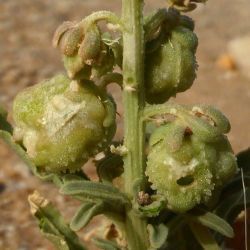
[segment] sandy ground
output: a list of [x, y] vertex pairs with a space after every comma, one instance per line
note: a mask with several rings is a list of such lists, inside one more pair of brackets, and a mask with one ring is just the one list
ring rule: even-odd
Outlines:
[[[11, 104], [16, 93], [25, 87], [63, 71], [61, 60], [58, 51], [52, 48], [51, 39], [55, 29], [63, 20], [78, 20], [96, 10], [104, 9], [119, 12], [121, 1], [107, 0], [32, 0], [0, 0], [0, 101], [10, 112], [11, 118]], [[199, 66], [198, 78], [193, 86], [188, 92], [178, 95], [175, 101], [188, 104], [201, 103], [213, 104], [223, 111], [230, 120], [232, 127], [229, 138], [236, 153], [250, 145], [250, 132], [249, 128], [250, 116], [250, 79], [244, 76], [240, 68], [234, 71], [223, 69], [216, 64], [217, 60], [222, 54], [227, 53], [227, 45], [232, 39], [240, 37], [250, 33], [250, 0], [210, 0], [206, 6], [198, 8], [191, 16], [197, 21], [196, 28], [200, 43], [197, 55]], [[66, 197], [60, 196], [52, 185], [40, 182], [37, 178], [31, 176], [24, 164], [0, 141], [0, 250], [16, 250], [53, 249], [49, 242], [41, 237], [35, 221], [30, 214], [26, 196], [36, 189], [54, 201], [67, 218], [74, 212], [77, 204]], [[145, 9], [164, 6], [164, 0], [147, 0]], [[117, 100], [121, 99], [120, 92], [116, 89], [112, 92]], [[91, 230], [93, 225], [89, 225], [85, 232]], [[119, 120], [119, 134], [122, 128]], [[122, 113], [121, 105], [118, 112]], [[250, 54], [245, 56], [250, 58]]]

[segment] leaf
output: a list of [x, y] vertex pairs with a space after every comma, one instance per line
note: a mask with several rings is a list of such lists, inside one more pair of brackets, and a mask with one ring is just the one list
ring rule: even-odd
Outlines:
[[61, 189], [60, 191], [62, 194], [71, 195], [75, 197], [94, 202], [97, 202], [102, 201], [109, 204], [110, 206], [116, 210], [123, 210], [126, 206], [130, 206], [130, 202], [126, 195], [122, 193], [116, 188], [108, 184], [91, 182], [92, 181], [79, 181], [75, 180], [77, 181], [72, 181], [64, 184]]
[[199, 215], [193, 216], [195, 215], [187, 215], [188, 218], [197, 223], [199, 223], [225, 236], [230, 238], [234, 237], [234, 233], [232, 228], [226, 221], [215, 214], [210, 212], [206, 212], [204, 213]]
[[72, 230], [77, 231], [79, 230], [88, 224], [93, 217], [101, 213], [103, 213], [102, 212], [104, 208], [104, 203], [101, 202], [96, 204], [92, 202], [88, 202], [84, 204], [83, 204], [75, 214], [71, 221], [70, 226], [70, 227]]
[[164, 224], [154, 225], [148, 224], [147, 229], [148, 229], [149, 237], [150, 244], [153, 249], [158, 249], [166, 242], [168, 235], [168, 229]]
[[219, 250], [221, 249], [218, 245], [214, 238], [212, 236], [208, 229], [202, 225], [194, 222], [189, 221], [188, 223], [195, 237], [200, 244], [204, 250]]
[[95, 245], [99, 248], [105, 250], [121, 250], [121, 249], [115, 242], [99, 238], [95, 238], [92, 240]]
[[57, 249], [62, 250], [87, 250], [80, 242], [77, 236], [69, 227], [65, 222], [63, 218], [60, 214], [58, 210], [47, 200], [43, 197], [36, 191], [28, 197], [31, 209], [32, 214], [38, 219], [40, 229], [44, 236], [54, 244]]
[[157, 200], [148, 205], [143, 206], [139, 206], [139, 208], [138, 208], [140, 212], [141, 212], [143, 216], [148, 217], [154, 217], [158, 216], [161, 211], [166, 207], [165, 200], [161, 199], [160, 199], [158, 200]]

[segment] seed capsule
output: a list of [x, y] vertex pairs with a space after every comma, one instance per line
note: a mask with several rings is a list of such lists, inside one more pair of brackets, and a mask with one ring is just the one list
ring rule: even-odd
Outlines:
[[175, 28], [170, 32], [170, 36], [166, 36], [156, 50], [146, 55], [145, 68], [145, 83], [147, 88], [146, 91], [146, 100], [150, 103], [162, 103], [168, 100], [171, 96], [175, 96], [178, 92], [182, 92], [190, 88], [196, 76], [195, 72], [197, 67], [195, 56], [195, 54], [198, 43], [196, 35], [190, 30], [180, 26]]
[[[105, 145], [109, 143], [114, 134], [115, 128], [115, 106], [112, 100], [106, 94], [99, 91], [92, 82], [84, 82], [84, 84], [76, 81], [71, 81], [64, 76], [60, 75], [44, 82], [38, 84], [26, 89], [17, 95], [14, 102], [13, 115], [15, 123], [14, 136], [17, 140], [21, 141], [26, 149], [28, 154], [38, 168], [48, 172], [60, 172], [68, 170], [72, 172], [79, 169], [87, 160], [97, 152], [101, 151]], [[104, 123], [107, 117], [109, 117], [109, 123]], [[107, 102], [109, 103], [109, 109], [106, 108]]]
[[[234, 156], [230, 145], [226, 137], [223, 135], [215, 142], [211, 143], [207, 143], [202, 140], [194, 133], [186, 133], [185, 127], [181, 128], [182, 126], [175, 121], [160, 127], [151, 135], [146, 174], [152, 184], [152, 188], [158, 192], [156, 193], [166, 198], [168, 208], [173, 211], [182, 213], [187, 211], [199, 204], [207, 204], [213, 197], [214, 190], [226, 183], [236, 172], [237, 168], [236, 160]], [[179, 142], [175, 146], [171, 143], [175, 141]]]

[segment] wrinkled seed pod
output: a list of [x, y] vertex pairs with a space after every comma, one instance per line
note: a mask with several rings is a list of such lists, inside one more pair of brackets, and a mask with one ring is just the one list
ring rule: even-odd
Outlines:
[[59, 46], [62, 53], [67, 56], [71, 56], [75, 54], [79, 48], [79, 46], [83, 38], [83, 29], [80, 27], [73, 27], [66, 31], [62, 36], [59, 42]]
[[[82, 85], [75, 81], [71, 81], [64, 76], [60, 75], [51, 79], [28, 88], [18, 94], [14, 100], [13, 113], [14, 120], [16, 125], [14, 129], [14, 138], [22, 142], [28, 154], [37, 167], [48, 172], [62, 172], [68, 170], [72, 172], [79, 169], [89, 158], [103, 149], [104, 145], [108, 144], [114, 135], [115, 127], [115, 105], [110, 97], [96, 89], [95, 85], [91, 82], [85, 82]], [[103, 124], [107, 116], [109, 116], [109, 124]], [[109, 103], [109, 109], [105, 108], [108, 101]], [[113, 119], [110, 118], [110, 111]], [[110, 107], [114, 107], [112, 111]]]
[[101, 35], [99, 29], [97, 25], [91, 25], [87, 30], [85, 34], [85, 36], [79, 48], [78, 53], [83, 62], [88, 63], [88, 61], [91, 61], [95, 59], [99, 55], [101, 48]]
[[[213, 198], [213, 192], [223, 185], [236, 173], [237, 167], [236, 160], [234, 156], [230, 145], [226, 137], [222, 135], [220, 139], [213, 143], [206, 143], [194, 134], [185, 135], [181, 135], [179, 125], [174, 122], [158, 128], [151, 137], [147, 165], [146, 174], [152, 184], [152, 188], [158, 192], [156, 193], [166, 198], [168, 208], [173, 211], [182, 213], [187, 211], [200, 204], [208, 204]], [[175, 141], [175, 139], [178, 141], [182, 140], [182, 144], [179, 143], [177, 148], [170, 145], [169, 141]], [[161, 139], [158, 129], [161, 129], [162, 136]], [[183, 133], [185, 133], [185, 129], [182, 129]]]
[[52, 43], [54, 47], [57, 47], [59, 44], [59, 42], [62, 37], [64, 33], [76, 25], [75, 24], [74, 22], [66, 21], [67, 22], [63, 22], [56, 30], [53, 37]]
[[175, 96], [177, 92], [182, 92], [190, 88], [196, 76], [195, 72], [197, 67], [195, 56], [195, 54], [198, 43], [196, 35], [190, 30], [180, 26], [173, 29], [158, 49], [153, 51], [152, 53], [146, 54], [145, 67], [146, 100], [150, 103], [162, 103], [168, 100], [171, 96]]

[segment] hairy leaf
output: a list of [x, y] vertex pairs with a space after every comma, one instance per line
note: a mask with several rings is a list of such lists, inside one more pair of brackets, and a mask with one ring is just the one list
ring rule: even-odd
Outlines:
[[73, 181], [66, 183], [62, 186], [61, 191], [61, 193], [68, 195], [71, 195], [75, 197], [80, 198], [80, 197], [84, 200], [86, 200], [94, 202], [103, 201], [110, 204], [110, 206], [116, 209], [120, 210], [124, 208], [126, 206], [130, 205], [130, 202], [126, 195], [122, 193], [116, 188], [108, 184], [100, 183], [96, 183], [89, 181]]
[[70, 226], [71, 229], [75, 231], [77, 231], [86, 226], [90, 221], [93, 217], [101, 213], [103, 213], [102, 212], [104, 208], [104, 203], [102, 202], [96, 204], [92, 202], [88, 202], [84, 204], [83, 204], [75, 214], [71, 221]]
[[206, 212], [204, 213], [199, 215], [193, 216], [195, 215], [187, 215], [191, 220], [197, 223], [199, 223], [225, 236], [230, 238], [234, 237], [234, 233], [232, 228], [226, 221], [215, 214], [210, 212]]

